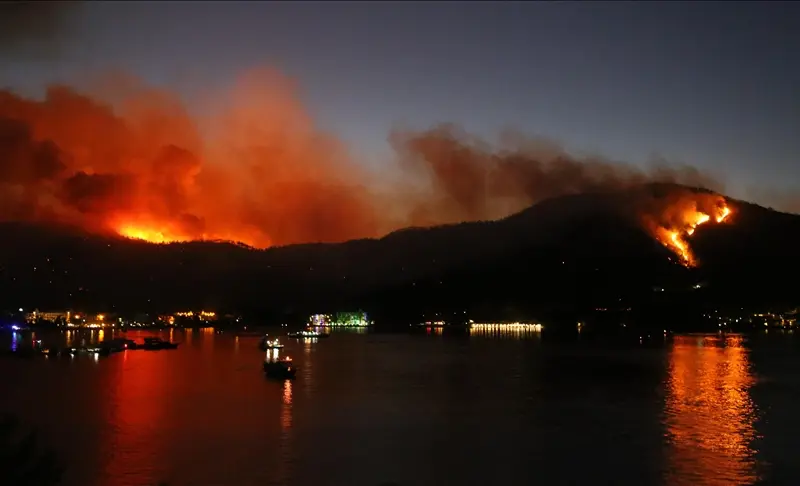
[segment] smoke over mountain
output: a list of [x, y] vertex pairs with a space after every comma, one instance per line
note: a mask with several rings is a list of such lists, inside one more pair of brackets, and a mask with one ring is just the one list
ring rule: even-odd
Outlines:
[[556, 145], [509, 134], [497, 148], [446, 124], [422, 132], [395, 131], [389, 136], [401, 169], [416, 183], [414, 192], [366, 171], [351, 159], [344, 143], [318, 129], [298, 98], [294, 84], [273, 70], [256, 70], [241, 77], [230, 89], [218, 95], [221, 108], [201, 130], [177, 95], [152, 88], [128, 78], [100, 91], [114, 93], [113, 97], [81, 92], [66, 86], [51, 86], [42, 100], [28, 99], [9, 91], [0, 91], [0, 219], [67, 223], [95, 232], [115, 233], [153, 241], [204, 239], [230, 239], [258, 246], [316, 241], [328, 242], [379, 235], [399, 227], [501, 217], [547, 197], [571, 193], [619, 189], [651, 180], [718, 188], [718, 182], [693, 168], [656, 167], [650, 172], [596, 158], [575, 158]]
[[432, 184], [432, 193], [413, 210], [416, 217], [431, 222], [489, 219], [499, 218], [543, 199], [561, 195], [622, 189], [650, 182], [668, 182], [717, 190], [721, 190], [722, 184], [711, 176], [691, 167], [654, 166], [649, 172], [624, 164], [611, 162], [597, 157], [576, 158], [554, 143], [525, 137], [518, 134], [507, 134], [500, 148], [496, 148], [450, 125], [443, 125], [427, 131], [412, 133], [395, 133], [391, 138], [407, 169], [424, 174]]

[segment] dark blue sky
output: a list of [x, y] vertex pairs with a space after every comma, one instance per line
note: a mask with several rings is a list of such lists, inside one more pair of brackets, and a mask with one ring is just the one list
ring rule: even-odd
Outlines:
[[643, 164], [653, 155], [715, 171], [727, 179], [729, 192], [747, 197], [746, 187], [756, 185], [797, 193], [800, 183], [800, 6], [790, 3], [697, 2], [541, 3], [418, 2], [280, 3], [230, 2], [95, 2], [84, 4], [69, 24], [73, 33], [58, 60], [8, 64], [0, 68], [3, 83], [30, 92], [53, 78], [68, 79], [90, 70], [121, 66], [153, 82], [174, 85], [189, 97], [229, 83], [237, 73], [254, 66], [275, 66], [300, 82], [303, 98], [320, 125], [335, 132], [377, 165], [386, 160], [388, 131], [399, 122], [421, 130], [439, 122], [452, 121], [489, 138], [508, 127], [559, 140], [572, 150], [598, 152], [611, 158]]

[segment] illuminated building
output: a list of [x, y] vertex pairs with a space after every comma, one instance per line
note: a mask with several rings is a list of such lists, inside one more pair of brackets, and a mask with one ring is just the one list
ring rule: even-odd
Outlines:
[[321, 327], [330, 325], [329, 323], [333, 320], [331, 316], [327, 314], [315, 314], [309, 317], [308, 325], [315, 327]]
[[217, 320], [217, 316], [216, 312], [210, 311], [200, 311], [196, 312], [190, 311], [183, 312], [177, 312], [172, 316], [163, 316], [166, 317], [172, 317], [174, 323], [174, 317], [197, 319], [203, 321], [213, 321]]
[[357, 312], [340, 312], [332, 316], [328, 314], [316, 314], [309, 317], [308, 325], [312, 327], [366, 327], [372, 324], [369, 320], [366, 312], [359, 311]]
[[70, 311], [59, 311], [41, 312], [35, 309], [33, 312], [26, 314], [26, 321], [29, 323], [34, 323], [40, 320], [45, 321], [53, 322], [54, 323], [60, 320], [69, 321], [70, 317]]

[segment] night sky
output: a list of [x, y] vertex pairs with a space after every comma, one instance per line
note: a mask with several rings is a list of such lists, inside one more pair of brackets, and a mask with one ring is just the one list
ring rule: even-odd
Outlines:
[[[89, 2], [70, 10], [56, 43], [59, 50], [17, 45], [0, 67], [0, 83], [27, 94], [36, 94], [48, 81], [77, 81], [88, 72], [119, 68], [180, 91], [195, 111], [204, 110], [199, 100], [250, 67], [275, 66], [299, 82], [303, 98], [321, 126], [338, 134], [368, 163], [378, 167], [389, 158], [388, 132], [399, 124], [421, 130], [440, 122], [454, 122], [489, 139], [508, 127], [558, 140], [575, 153], [591, 152], [642, 165], [655, 158], [693, 165], [722, 176], [729, 194], [771, 204], [777, 200], [769, 194], [793, 195], [800, 186], [800, 136], [800, 4], [772, 2], [574, 3], [385, 2], [319, 3], [215, 2]], [[38, 56], [22, 55], [26, 48]]]

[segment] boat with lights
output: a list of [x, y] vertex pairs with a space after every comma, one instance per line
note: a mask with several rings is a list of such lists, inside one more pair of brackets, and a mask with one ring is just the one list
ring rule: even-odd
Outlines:
[[285, 359], [270, 361], [265, 361], [263, 364], [263, 369], [267, 377], [278, 379], [291, 379], [295, 378], [297, 370], [290, 357], [283, 358]]
[[[63, 356], [77, 356], [88, 355], [109, 356], [111, 351], [108, 348], [94, 347], [69, 347], [56, 352]], [[42, 351], [47, 353], [45, 354], [51, 355], [49, 349], [45, 351]]]
[[140, 346], [133, 340], [122, 338], [117, 338], [104, 341], [99, 343], [99, 347], [108, 348], [112, 352], [122, 352], [126, 350], [135, 350]]
[[281, 349], [285, 346], [280, 343], [278, 339], [270, 340], [266, 334], [262, 338], [259, 344], [259, 350], [265, 351], [271, 349]]

